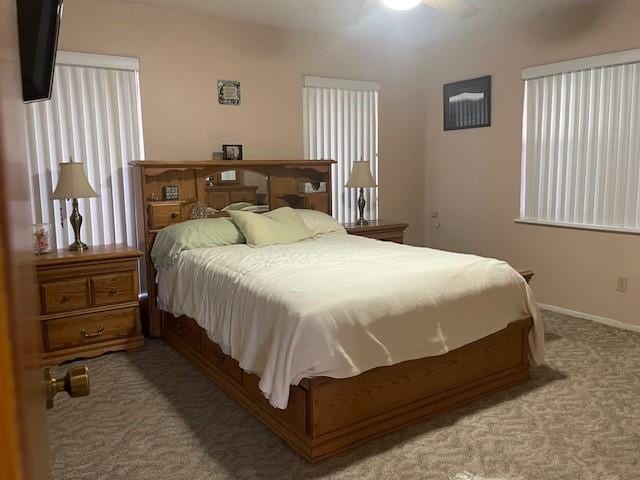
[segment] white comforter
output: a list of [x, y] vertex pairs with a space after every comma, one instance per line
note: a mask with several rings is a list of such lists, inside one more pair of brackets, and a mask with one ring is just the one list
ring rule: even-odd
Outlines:
[[543, 325], [531, 293], [524, 279], [506, 263], [493, 259], [383, 242], [336, 232], [294, 244], [252, 248], [243, 244], [183, 251], [175, 265], [158, 273], [158, 300], [161, 308], [176, 315], [187, 315], [195, 320], [224, 351], [238, 361], [242, 369], [261, 376], [260, 389], [275, 408], [287, 408], [289, 386], [307, 377], [324, 376], [339, 378], [354, 376], [369, 369], [423, 357], [440, 355], [503, 329], [512, 321], [532, 315], [535, 323], [530, 336], [531, 357], [534, 364], [541, 364], [544, 354]]

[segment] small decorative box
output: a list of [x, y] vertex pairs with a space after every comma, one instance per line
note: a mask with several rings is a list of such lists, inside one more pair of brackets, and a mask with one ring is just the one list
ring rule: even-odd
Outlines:
[[327, 182], [302, 182], [298, 184], [298, 193], [312, 193], [327, 192]]
[[163, 200], [178, 200], [179, 198], [179, 187], [177, 186], [166, 186], [162, 188]]

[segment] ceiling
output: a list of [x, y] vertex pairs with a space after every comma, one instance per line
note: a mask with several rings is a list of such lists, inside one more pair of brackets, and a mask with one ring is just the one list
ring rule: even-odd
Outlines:
[[576, 10], [591, 9], [595, 6], [601, 6], [611, 0], [468, 0], [480, 9], [480, 14], [470, 18], [458, 18], [421, 4], [412, 10], [402, 12], [394, 11], [383, 6], [381, 0], [119, 0], [126, 2], [186, 11], [199, 14], [224, 17], [264, 25], [324, 32], [339, 31], [358, 35], [394, 37], [403, 38], [417, 44], [422, 44], [457, 32], [496, 27], [506, 23], [548, 17], [557, 14], [567, 15]]

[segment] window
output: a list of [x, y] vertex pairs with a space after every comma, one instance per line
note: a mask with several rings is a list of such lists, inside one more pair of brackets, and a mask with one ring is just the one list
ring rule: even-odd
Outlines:
[[[303, 97], [304, 151], [307, 159], [332, 159], [338, 161], [332, 177], [332, 195], [333, 214], [340, 222], [354, 222], [357, 216], [357, 191], [344, 187], [350, 175], [353, 162], [362, 159], [370, 161], [373, 177], [378, 181], [378, 100], [380, 85], [376, 83], [333, 79], [306, 76], [304, 80]], [[365, 217], [371, 219], [377, 218], [378, 208], [377, 188], [365, 189], [366, 208]]]
[[522, 72], [525, 82], [521, 200], [521, 220], [527, 222], [640, 233], [640, 49], [526, 69]]
[[60, 162], [72, 160], [84, 163], [88, 179], [100, 197], [89, 199], [79, 199], [80, 209], [83, 216], [82, 237], [87, 244], [124, 243], [133, 246], [137, 244], [135, 208], [131, 169], [128, 165], [129, 161], [144, 158], [137, 59], [60, 51], [57, 56], [52, 97], [50, 101], [26, 105], [26, 118], [28, 137], [29, 170], [31, 179], [32, 213], [34, 223], [53, 223], [52, 247], [66, 248], [73, 239], [73, 233], [67, 221], [71, 207], [65, 202], [51, 200], [51, 194], [57, 183]]

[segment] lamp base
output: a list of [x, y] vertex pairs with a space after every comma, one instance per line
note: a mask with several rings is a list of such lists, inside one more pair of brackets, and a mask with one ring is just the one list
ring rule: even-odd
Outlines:
[[84, 243], [80, 241], [76, 241], [70, 245], [68, 250], [71, 251], [78, 251], [82, 252], [83, 251], [88, 250], [89, 247]]
[[82, 252], [88, 249], [87, 245], [81, 241], [80, 236], [81, 227], [83, 219], [79, 212], [78, 207], [78, 202], [75, 197], [72, 201], [72, 213], [70, 217], [70, 222], [72, 226], [74, 233], [75, 240], [69, 247], [69, 251], [78, 251]]
[[359, 191], [358, 205], [359, 215], [357, 220], [356, 221], [356, 225], [368, 225], [369, 223], [368, 221], [364, 219], [364, 210], [366, 205], [366, 201], [364, 197], [364, 192], [363, 188], [360, 188]]

